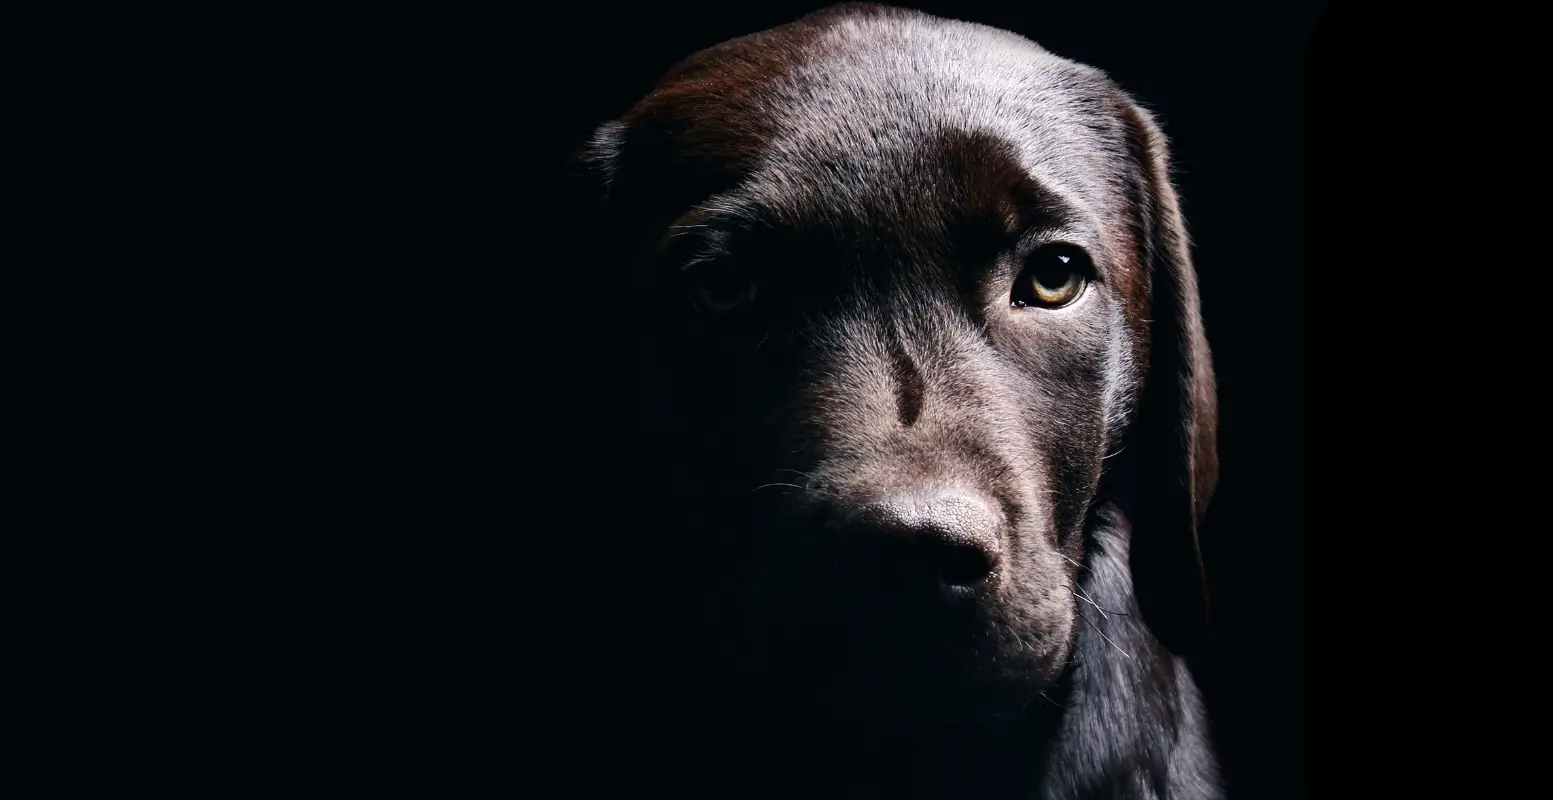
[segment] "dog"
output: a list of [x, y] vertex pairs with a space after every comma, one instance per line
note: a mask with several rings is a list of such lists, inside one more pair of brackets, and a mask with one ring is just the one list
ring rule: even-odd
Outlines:
[[1207, 641], [1207, 603], [1197, 529], [1217, 482], [1215, 383], [1184, 222], [1168, 170], [1167, 142], [1151, 115], [1099, 70], [1063, 59], [1008, 31], [890, 7], [849, 3], [703, 50], [673, 67], [644, 99], [595, 131], [576, 158], [587, 199], [587, 270], [600, 325], [613, 326], [621, 408], [621, 469], [633, 474], [632, 519], [649, 520], [619, 538], [650, 575], [631, 602], [656, 633], [652, 677], [678, 732], [628, 746], [694, 754], [655, 762], [683, 795], [727, 796], [1216, 798], [1223, 794], [1206, 713], [1186, 660]]

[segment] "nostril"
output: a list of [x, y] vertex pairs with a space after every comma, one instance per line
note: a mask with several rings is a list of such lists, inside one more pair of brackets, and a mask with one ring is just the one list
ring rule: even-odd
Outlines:
[[979, 547], [971, 546], [948, 545], [942, 548], [939, 554], [940, 567], [939, 572], [940, 579], [945, 585], [965, 587], [977, 585], [989, 576], [995, 566], [996, 557]]
[[988, 580], [999, 562], [1001, 519], [994, 506], [980, 496], [961, 492], [905, 493], [871, 503], [858, 510], [850, 529], [861, 536], [856, 539], [860, 585], [883, 588], [976, 587]]

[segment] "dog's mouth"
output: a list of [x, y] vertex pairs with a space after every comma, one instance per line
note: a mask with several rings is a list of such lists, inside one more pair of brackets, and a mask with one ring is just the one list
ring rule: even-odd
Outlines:
[[[956, 536], [969, 525], [936, 537], [932, 528], [924, 532], [857, 525], [853, 508], [866, 506], [873, 494], [838, 507], [831, 504], [818, 479], [800, 491], [758, 495], [754, 524], [730, 538], [743, 543], [736, 578], [730, 576], [720, 633], [737, 641], [731, 648], [741, 674], [756, 688], [751, 694], [771, 698], [776, 713], [887, 724], [902, 729], [977, 727], [1005, 715], [1049, 704], [1039, 696], [1060, 677], [1070, 646], [1071, 627], [1063, 622], [1064, 608], [1039, 589], [1061, 578], [1032, 565], [1017, 543], [1039, 540], [1038, 533], [987, 526], [997, 537]], [[977, 489], [949, 496], [933, 495], [901, 516], [911, 523], [910, 511], [948, 509], [974, 524], [979, 508], [963, 499], [993, 496], [991, 489]], [[825, 478], [824, 468], [805, 467], [804, 476]], [[998, 506], [989, 504], [994, 520], [1002, 522]]]
[[842, 602], [834, 595], [782, 601], [770, 596], [752, 602], [764, 612], [747, 616], [743, 654], [745, 671], [787, 714], [827, 718], [840, 725], [868, 723], [913, 730], [979, 728], [1013, 718], [1043, 702], [1042, 695], [1060, 677], [1070, 647], [1064, 635], [1014, 630], [986, 600], [966, 590], [959, 603], [931, 594], [856, 594]]

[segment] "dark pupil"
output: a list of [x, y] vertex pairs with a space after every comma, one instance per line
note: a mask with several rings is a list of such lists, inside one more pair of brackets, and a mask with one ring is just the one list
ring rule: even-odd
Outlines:
[[1072, 257], [1060, 255], [1050, 255], [1043, 259], [1041, 264], [1036, 269], [1035, 278], [1042, 286], [1053, 290], [1062, 288], [1067, 284], [1072, 273], [1072, 269], [1069, 265]]
[[719, 305], [726, 305], [736, 303], [742, 299], [744, 284], [734, 276], [720, 274], [710, 277], [703, 281], [703, 290], [708, 300]]

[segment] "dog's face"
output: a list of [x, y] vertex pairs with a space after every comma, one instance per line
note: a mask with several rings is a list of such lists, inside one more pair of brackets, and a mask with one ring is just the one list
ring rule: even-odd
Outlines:
[[[1021, 707], [1064, 671], [1083, 622], [1076, 604], [1089, 521], [1117, 457], [1137, 441], [1133, 473], [1161, 484], [1130, 503], [1158, 530], [1138, 534], [1141, 553], [1159, 564], [1135, 575], [1152, 620], [1189, 631], [1200, 595], [1193, 525], [1212, 483], [1211, 385], [1184, 240], [1153, 123], [1102, 75], [1005, 33], [905, 12], [850, 6], [705, 51], [682, 64], [624, 118], [601, 128], [587, 156], [608, 187], [601, 233], [615, 242], [606, 269], [634, 299], [629, 330], [642, 367], [631, 401], [647, 411], [653, 480], [685, 560], [676, 581], [703, 585], [724, 613], [734, 659], [829, 709], [851, 709], [897, 723], [935, 725]], [[1161, 428], [1154, 440], [1132, 435], [1142, 424]]]

